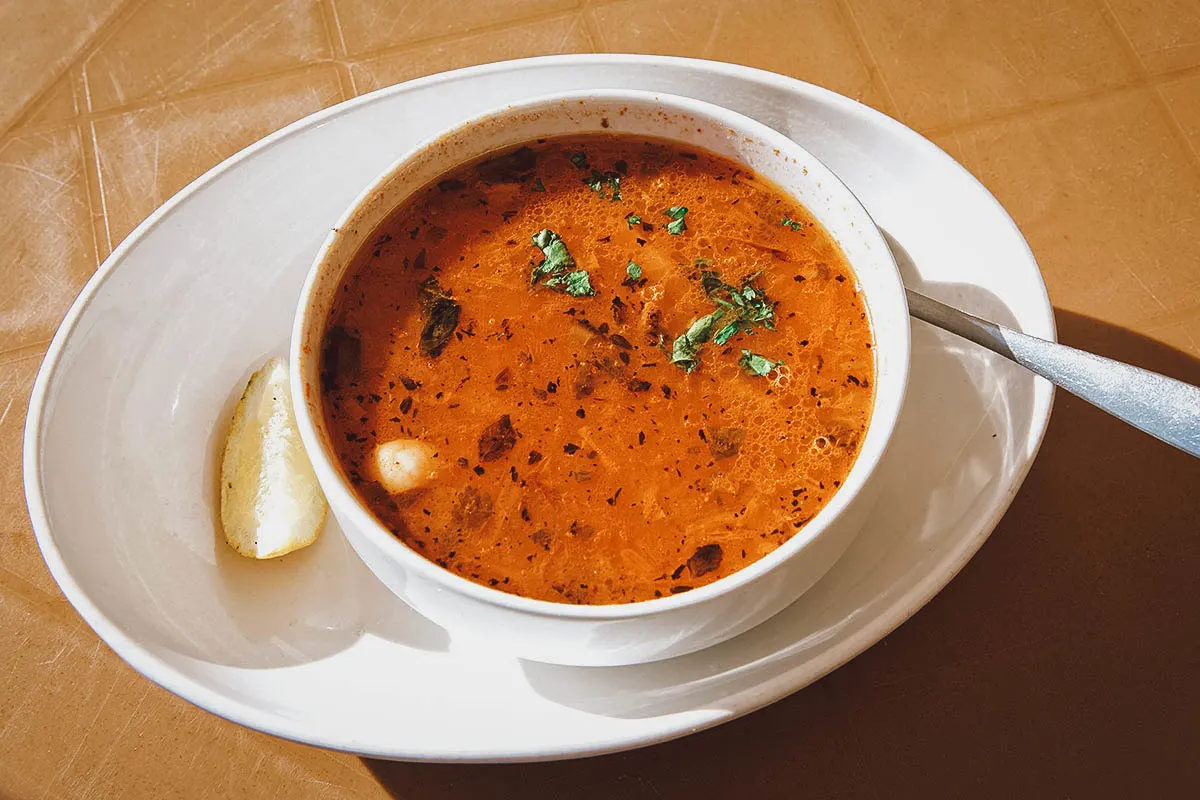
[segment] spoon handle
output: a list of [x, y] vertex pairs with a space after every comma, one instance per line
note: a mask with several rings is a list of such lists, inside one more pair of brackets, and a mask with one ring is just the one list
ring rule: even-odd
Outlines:
[[963, 337], [1016, 362], [1049, 381], [1147, 433], [1200, 458], [1200, 388], [1166, 376], [1080, 350], [1027, 335], [965, 313], [911, 290], [906, 290], [912, 316]]

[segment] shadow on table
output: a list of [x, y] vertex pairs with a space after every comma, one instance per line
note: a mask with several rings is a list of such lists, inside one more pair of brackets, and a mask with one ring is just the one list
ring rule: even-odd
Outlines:
[[[1043, 447], [1024, 487], [986, 545], [955, 580], [919, 614], [866, 653], [816, 684], [741, 720], [680, 740], [632, 752], [575, 761], [532, 765], [428, 765], [365, 760], [380, 782], [396, 798], [548, 797], [596, 798], [741, 796], [782, 797], [1077, 796], [1081, 797], [1196, 796], [1200, 787], [1200, 681], [1200, 607], [1195, 598], [1200, 565], [1200, 462], [1060, 391]], [[1061, 341], [1200, 384], [1200, 361], [1146, 337], [1061, 309], [1057, 314]]]

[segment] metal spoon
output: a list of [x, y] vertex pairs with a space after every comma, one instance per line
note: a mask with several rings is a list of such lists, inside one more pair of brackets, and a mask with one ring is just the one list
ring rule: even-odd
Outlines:
[[912, 316], [974, 342], [1015, 362], [1062, 388], [1141, 430], [1194, 456], [1200, 457], [1200, 387], [1117, 361], [1027, 335], [979, 318], [907, 289], [909, 309]]

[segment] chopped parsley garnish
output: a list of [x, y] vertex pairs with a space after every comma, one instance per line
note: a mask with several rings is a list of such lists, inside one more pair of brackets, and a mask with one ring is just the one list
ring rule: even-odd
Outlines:
[[539, 176], [537, 179], [536, 177], [532, 186], [532, 191], [537, 192], [545, 192], [547, 191], [541, 178]]
[[592, 168], [590, 175], [582, 179], [583, 183], [602, 198], [608, 197], [606, 193], [611, 187], [611, 199], [616, 202], [622, 199], [620, 188], [621, 177], [616, 171], [601, 172]]
[[576, 265], [563, 240], [557, 233], [547, 229], [543, 229], [532, 237], [533, 244], [543, 251], [545, 257], [542, 263], [535, 266], [531, 274], [530, 284], [535, 285], [544, 280], [544, 285], [577, 297], [590, 296], [595, 294], [590, 282], [589, 272], [581, 269], [573, 269]]
[[767, 376], [770, 372], [783, 364], [782, 360], [777, 362], [755, 353], [749, 350], [743, 349], [739, 361], [739, 365], [745, 373], [752, 376], [763, 377]]
[[[717, 307], [714, 312], [694, 322], [687, 332], [675, 340], [672, 351], [672, 362], [691, 373], [699, 363], [699, 354], [703, 344], [710, 340], [718, 346], [723, 346], [737, 334], [758, 327], [774, 330], [775, 305], [753, 282], [762, 273], [757, 273], [745, 279], [740, 288], [725, 283], [716, 271], [706, 269], [701, 271], [701, 283], [708, 297]], [[706, 259], [699, 259], [697, 265], [710, 264]], [[728, 318], [724, 325], [717, 324]]]
[[575, 166], [579, 169], [588, 169], [589, 165], [586, 154], [581, 151], [575, 153], [570, 156], [570, 159]]
[[641, 279], [643, 271], [641, 266], [631, 261], [627, 263], [626, 269], [627, 279], [625, 283], [631, 284]]
[[[764, 292], [752, 284], [762, 272], [750, 276], [743, 281], [741, 288], [736, 288], [724, 282], [715, 270], [701, 270], [701, 284], [710, 299], [720, 307], [733, 312], [737, 317], [734, 323], [747, 330], [756, 325], [774, 331], [774, 316], [775, 304], [767, 298]], [[732, 336], [735, 331], [724, 337]]]
[[587, 270], [579, 269], [560, 275], [556, 275], [548, 279], [545, 283], [547, 287], [559, 289], [572, 296], [579, 297], [591, 296], [595, 294], [590, 282], [590, 276]]
[[785, 216], [781, 221], [781, 225], [795, 231], [800, 231], [803, 227], [803, 223], [791, 219]]
[[672, 220], [666, 227], [669, 234], [674, 235], [680, 235], [687, 230], [686, 223], [684, 219], [688, 211], [688, 207], [676, 206], [665, 210], [663, 214]]
[[719, 346], [722, 346], [728, 342], [728, 340], [738, 333], [740, 329], [740, 323], [736, 320], [721, 327], [716, 333], [713, 338], [714, 343]]
[[642, 221], [641, 217], [635, 213], [631, 212], [630, 214], [626, 215], [625, 220], [629, 229], [632, 230], [635, 225], [639, 225]]
[[671, 361], [688, 373], [692, 372], [699, 364], [699, 355], [702, 347], [711, 337], [713, 328], [725, 314], [724, 310], [720, 309], [693, 321], [686, 332], [675, 339], [672, 348]]

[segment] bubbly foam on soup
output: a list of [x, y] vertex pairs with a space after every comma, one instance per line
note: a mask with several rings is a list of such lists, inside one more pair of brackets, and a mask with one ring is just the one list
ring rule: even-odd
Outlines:
[[[633, 602], [685, 592], [730, 574], [766, 555], [798, 532], [833, 497], [853, 465], [870, 416], [874, 381], [871, 328], [855, 277], [836, 243], [802, 206], [772, 185], [720, 156], [642, 137], [604, 135], [549, 139], [458, 169], [398, 208], [356, 256], [341, 286], [326, 329], [322, 379], [325, 416], [342, 469], [373, 513], [414, 551], [471, 581], [530, 598], [588, 604]], [[403, 492], [379, 470], [379, 447], [398, 439], [425, 443], [420, 485]]]

